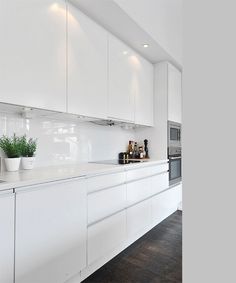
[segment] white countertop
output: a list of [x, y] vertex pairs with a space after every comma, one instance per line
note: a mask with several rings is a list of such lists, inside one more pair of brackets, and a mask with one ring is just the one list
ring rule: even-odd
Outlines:
[[126, 164], [128, 165], [111, 165], [92, 163], [83, 163], [71, 165], [65, 165], [36, 168], [32, 170], [22, 170], [15, 172], [2, 172], [0, 175], [0, 180], [6, 181], [0, 184], [0, 191], [27, 186], [35, 185], [43, 183], [56, 181], [79, 177], [88, 177], [96, 175], [113, 173], [127, 170], [136, 169], [143, 167], [161, 164], [162, 163], [168, 162], [168, 160], [153, 160], [151, 159], [145, 162]]

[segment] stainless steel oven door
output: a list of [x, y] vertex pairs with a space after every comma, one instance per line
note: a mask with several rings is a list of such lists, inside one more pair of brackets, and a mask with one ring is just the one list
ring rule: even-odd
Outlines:
[[181, 161], [181, 156], [170, 156], [169, 159], [169, 184], [172, 185], [181, 182], [182, 178]]

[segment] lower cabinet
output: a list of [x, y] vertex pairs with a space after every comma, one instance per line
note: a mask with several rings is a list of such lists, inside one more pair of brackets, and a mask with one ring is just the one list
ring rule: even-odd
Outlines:
[[138, 238], [150, 225], [151, 223], [151, 204], [152, 206], [151, 199], [150, 199], [147, 200], [139, 203], [127, 209], [127, 231], [128, 239]]
[[157, 195], [152, 198], [152, 220], [153, 224], [157, 224], [156, 225], [162, 221], [171, 214], [175, 212], [176, 211], [181, 200], [181, 186], [179, 185], [180, 186], [176, 186], [169, 189], [164, 192]]
[[120, 245], [125, 242], [126, 238], [126, 214], [125, 210], [124, 210], [93, 225], [88, 228], [88, 265], [92, 264], [97, 260], [105, 256], [110, 252], [111, 252]]
[[0, 283], [13, 283], [14, 271], [14, 196], [13, 191], [8, 192], [0, 192]]
[[16, 190], [16, 236], [15, 243], [16, 247], [15, 254], [15, 283], [63, 283], [86, 266], [86, 254], [87, 210], [85, 181], [82, 179], [74, 179], [66, 181], [54, 182], [36, 186]]

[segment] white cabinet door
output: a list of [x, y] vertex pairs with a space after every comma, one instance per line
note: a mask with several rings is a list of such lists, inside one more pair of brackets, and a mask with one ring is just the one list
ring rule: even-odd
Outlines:
[[170, 64], [168, 64], [168, 120], [180, 123], [182, 122], [182, 90], [181, 81], [182, 77], [180, 71]]
[[121, 186], [117, 186], [89, 194], [88, 197], [88, 224], [95, 222], [113, 214], [125, 208], [126, 204], [126, 185], [119, 185]]
[[149, 200], [144, 201], [133, 206], [127, 209], [127, 230], [128, 238], [131, 239], [137, 239], [145, 233], [151, 223], [151, 199], [147, 199]]
[[86, 231], [87, 227], [86, 202], [86, 189], [84, 180], [76, 180], [54, 182], [33, 187], [29, 187], [22, 190], [17, 190], [16, 195], [16, 251], [15, 268], [16, 283], [63, 283], [68, 279], [73, 276], [86, 266]]
[[137, 181], [128, 183], [127, 186], [127, 206], [129, 206], [143, 200], [147, 198], [151, 195], [151, 178], [145, 178]]
[[107, 32], [86, 16], [71, 4], [68, 3], [68, 112], [96, 118], [107, 118], [107, 94], [108, 90], [107, 81], [107, 53], [108, 37]]
[[179, 203], [180, 191], [179, 187], [176, 186], [153, 197], [152, 200], [152, 220], [155, 225], [161, 222], [162, 221], [177, 210]]
[[35, 1], [21, 0], [13, 1], [1, 0], [0, 19], [0, 32], [1, 36], [0, 53], [0, 102], [15, 104], [59, 111], [66, 111], [66, 5], [64, 0], [33, 0]]
[[0, 192], [0, 282], [5, 283], [13, 283], [14, 265], [14, 195], [12, 191], [10, 193], [6, 193]]
[[169, 173], [167, 172], [165, 173], [159, 174], [152, 177], [151, 178], [151, 189], [152, 195], [156, 194], [168, 188], [169, 186]]
[[126, 215], [125, 210], [93, 225], [88, 228], [88, 263], [89, 265], [111, 252], [120, 245], [125, 242], [126, 236]]
[[134, 122], [135, 100], [135, 95], [137, 91], [138, 85], [138, 71], [140, 67], [140, 61], [138, 56], [136, 56], [135, 52], [122, 42], [113, 36], [109, 34], [109, 75], [108, 82], [109, 86], [108, 113], [109, 117], [121, 120], [127, 121]]
[[135, 97], [135, 124], [143, 125], [148, 126], [153, 126], [154, 121], [153, 111], [154, 113], [154, 66], [149, 62], [140, 56], [138, 56], [140, 64], [140, 67], [138, 73], [138, 82], [137, 91]]

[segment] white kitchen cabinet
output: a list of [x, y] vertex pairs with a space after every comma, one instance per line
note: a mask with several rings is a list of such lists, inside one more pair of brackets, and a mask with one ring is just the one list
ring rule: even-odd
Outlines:
[[154, 66], [149, 62], [140, 56], [138, 56], [138, 58], [140, 65], [138, 72], [138, 80], [137, 91], [135, 95], [135, 124], [149, 126], [153, 126], [154, 120]]
[[108, 110], [108, 116], [113, 119], [116, 119], [125, 121], [134, 122], [135, 117], [135, 96], [137, 92], [138, 84], [138, 73], [140, 66], [140, 62], [138, 57], [134, 51], [118, 39], [111, 35], [109, 35], [109, 72], [108, 83], [109, 87]]
[[157, 225], [159, 223], [162, 221], [177, 210], [180, 201], [181, 193], [180, 188], [179, 186], [175, 186], [157, 195], [152, 198], [152, 218], [153, 224]]
[[16, 190], [16, 237], [15, 241], [16, 245], [15, 256], [15, 283], [50, 283], [54, 282], [59, 283], [63, 283], [86, 266], [86, 240], [87, 218], [86, 188], [84, 179], [75, 179], [66, 181], [54, 182]]
[[138, 239], [141, 235], [145, 233], [151, 223], [151, 199], [148, 199], [133, 206], [127, 209], [127, 234], [129, 239]]
[[121, 186], [117, 186], [96, 192], [92, 193], [88, 195], [88, 224], [90, 224], [96, 221], [103, 219], [103, 218], [111, 215], [125, 208], [126, 204], [126, 185], [119, 185]]
[[145, 179], [136, 180], [138, 181], [128, 183], [127, 186], [127, 206], [129, 206], [143, 200], [147, 198], [151, 195], [151, 178], [143, 178]]
[[89, 265], [100, 259], [105, 256], [110, 252], [111, 252], [124, 243], [126, 239], [126, 215], [125, 211], [122, 211], [97, 223], [93, 225], [88, 228], [88, 263]]
[[0, 55], [0, 102], [8, 103], [59, 111], [66, 111], [66, 13], [66, 3], [62, 0], [41, 0], [29, 1], [27, 0], [15, 1], [1, 0], [0, 19], [0, 32], [1, 36]]
[[68, 4], [68, 112], [96, 118], [107, 118], [107, 106], [108, 94], [107, 80], [108, 72], [107, 68], [108, 36], [107, 32], [93, 21], [82, 13], [78, 8], [69, 3]]
[[181, 72], [171, 64], [168, 64], [168, 120], [180, 123], [182, 122], [182, 82], [181, 84], [182, 77]]
[[0, 282], [5, 283], [13, 283], [14, 271], [14, 195], [12, 189], [8, 192], [0, 192]]
[[151, 178], [150, 183], [151, 181], [151, 194], [153, 195], [158, 193], [168, 188], [169, 186], [169, 173], [167, 172], [165, 173], [159, 174], [152, 177]]

